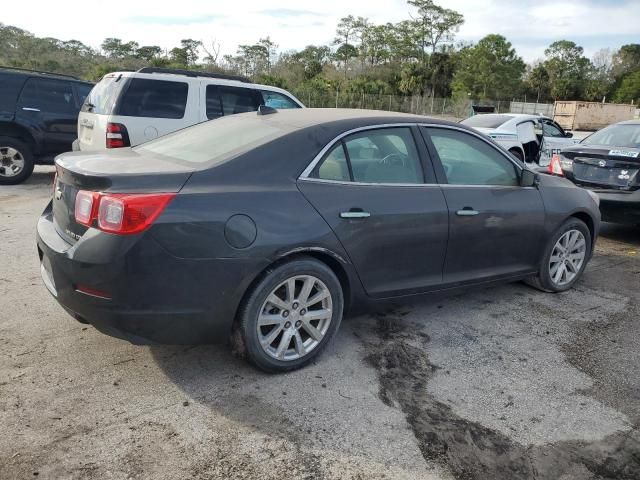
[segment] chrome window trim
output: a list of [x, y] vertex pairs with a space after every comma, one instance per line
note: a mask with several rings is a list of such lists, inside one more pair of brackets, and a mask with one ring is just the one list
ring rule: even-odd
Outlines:
[[476, 137], [491, 147], [516, 167], [517, 171], [521, 172], [525, 167], [520, 165], [512, 159], [496, 145], [481, 133], [452, 125], [432, 123], [403, 122], [401, 123], [388, 123], [359, 127], [343, 132], [330, 141], [314, 158], [300, 175], [297, 180], [318, 183], [369, 186], [401, 186], [406, 187], [441, 186], [453, 187], [502, 188], [536, 188], [534, 187], [528, 187], [497, 185], [451, 184], [447, 183], [372, 183], [363, 182], [335, 180], [313, 178], [309, 176], [328, 151], [332, 149], [340, 140], [351, 134], [369, 130], [399, 127], [419, 127], [440, 128], [460, 131]]

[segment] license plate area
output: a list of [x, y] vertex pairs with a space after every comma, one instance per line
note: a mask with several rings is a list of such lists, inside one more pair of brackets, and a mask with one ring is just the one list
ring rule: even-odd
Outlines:
[[580, 164], [574, 163], [574, 177], [579, 181], [622, 187], [627, 187], [634, 183], [638, 173], [638, 169], [620, 168], [603, 167], [592, 165]]

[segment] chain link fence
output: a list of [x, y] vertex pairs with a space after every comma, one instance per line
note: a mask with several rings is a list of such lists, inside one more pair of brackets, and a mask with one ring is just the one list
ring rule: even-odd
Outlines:
[[439, 117], [457, 121], [468, 117], [473, 114], [472, 105], [493, 106], [496, 113], [507, 113], [512, 111], [510, 104], [518, 102], [491, 100], [475, 101], [471, 99], [463, 99], [441, 98], [414, 95], [412, 96], [354, 93], [343, 93], [339, 91], [328, 92], [308, 91], [309, 90], [297, 91], [292, 92], [309, 108], [347, 108], [380, 110], [409, 113], [427, 116]]

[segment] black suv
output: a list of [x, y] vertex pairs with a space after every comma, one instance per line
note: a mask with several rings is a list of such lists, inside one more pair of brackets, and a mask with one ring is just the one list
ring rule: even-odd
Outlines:
[[71, 150], [72, 143], [77, 137], [77, 119], [80, 108], [94, 84], [69, 76], [0, 66], [0, 185], [17, 184], [27, 179], [31, 174], [35, 164], [52, 164], [55, 156], [60, 153]]

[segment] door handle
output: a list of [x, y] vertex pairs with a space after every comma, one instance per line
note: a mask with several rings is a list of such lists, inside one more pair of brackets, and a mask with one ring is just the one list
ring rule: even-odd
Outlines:
[[459, 216], [474, 216], [479, 214], [479, 212], [475, 210], [474, 210], [470, 207], [466, 207], [461, 210], [459, 210], [455, 213]]
[[27, 111], [40, 112], [40, 109], [31, 107], [22, 107], [22, 110]]
[[368, 212], [363, 211], [360, 209], [352, 209], [349, 211], [345, 212], [341, 212], [340, 215], [341, 218], [349, 219], [353, 219], [366, 218], [370, 217], [370, 213]]

